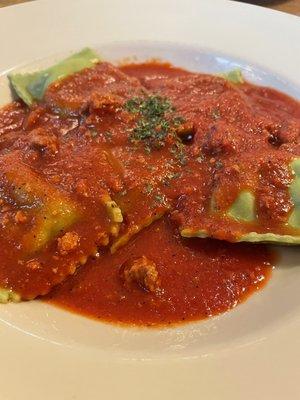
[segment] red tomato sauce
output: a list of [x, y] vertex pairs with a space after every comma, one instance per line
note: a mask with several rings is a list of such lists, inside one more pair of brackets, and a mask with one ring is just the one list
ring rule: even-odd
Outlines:
[[[274, 259], [272, 253], [263, 245], [232, 244], [220, 241], [205, 239], [187, 239], [181, 238], [176, 227], [168, 218], [164, 218], [145, 229], [128, 244], [112, 255], [108, 252], [100, 253], [98, 258], [94, 259], [64, 283], [53, 290], [49, 296], [50, 302], [76, 312], [105, 321], [139, 325], [155, 326], [202, 319], [224, 312], [234, 307], [254, 292], [264, 286], [270, 275]], [[160, 279], [160, 289], [154, 293], [143, 289], [135, 282], [125, 285], [122, 276], [122, 267], [128, 259], [135, 259], [144, 255], [155, 263]]]
[[[57, 287], [49, 296], [51, 302], [76, 312], [105, 321], [150, 326], [163, 325], [206, 318], [227, 311], [246, 299], [250, 294], [263, 287], [269, 279], [274, 261], [274, 254], [263, 245], [237, 244], [233, 245], [222, 241], [197, 239], [183, 239], [169, 216], [154, 223], [140, 232], [132, 241], [112, 255], [108, 252], [102, 253], [63, 284]], [[192, 76], [192, 73], [168, 64], [149, 63], [126, 65], [120, 69], [128, 75], [137, 78], [145, 87], [159, 89], [163, 95], [171, 95], [161, 90], [164, 80], [171, 78]], [[155, 264], [160, 278], [159, 290], [154, 293], [143, 288], [135, 281], [125, 285], [122, 273], [123, 266], [131, 259], [135, 259], [145, 256]], [[181, 192], [181, 199], [177, 205], [178, 210], [183, 197], [191, 195], [190, 184], [196, 185], [209, 180], [210, 171], [195, 164], [189, 159], [189, 167], [168, 186], [163, 189], [169, 199], [178, 199], [178, 193]], [[173, 97], [172, 99], [181, 112], [185, 110], [182, 104], [186, 100]], [[136, 170], [135, 179], [145, 172]], [[156, 160], [152, 165], [160, 162]], [[176, 215], [171, 217], [176, 220]]]
[[[184, 116], [193, 128], [193, 140], [186, 150], [188, 154], [188, 166], [177, 182], [178, 186], [175, 192], [182, 191], [180, 199], [173, 214], [181, 228], [188, 228], [192, 231], [200, 227], [216, 238], [232, 241], [251, 231], [261, 233], [269, 232], [290, 235], [297, 235], [297, 231], [286, 223], [293, 209], [288, 188], [293, 178], [289, 165], [293, 158], [300, 155], [300, 105], [298, 101], [274, 89], [256, 86], [245, 82], [236, 86], [219, 77], [188, 72], [170, 65], [151, 63], [124, 66], [122, 70], [128, 75], [138, 77], [146, 88], [170, 99], [180, 115]], [[250, 223], [226, 220], [222, 216], [243, 189], [255, 194], [257, 219]], [[217, 212], [211, 214], [212, 198]]]
[[[293, 177], [288, 165], [292, 158], [300, 154], [300, 103], [273, 89], [259, 87], [246, 83], [235, 85], [220, 77], [189, 72], [168, 64], [151, 63], [126, 65], [118, 68], [104, 62], [50, 85], [42, 102], [29, 108], [18, 101], [0, 110], [0, 245], [4, 250], [0, 255], [0, 286], [17, 292], [24, 300], [47, 294], [46, 301], [88, 316], [110, 322], [154, 326], [164, 325], [206, 318], [230, 310], [268, 282], [275, 256], [265, 245], [230, 243], [249, 231], [294, 235], [294, 230], [285, 223], [293, 208], [288, 189]], [[247, 223], [221, 218], [240, 191], [246, 189], [256, 195], [257, 220]], [[64, 206], [61, 214], [75, 214], [74, 220], [58, 228], [46, 224], [57, 216], [52, 201]], [[183, 239], [179, 231], [186, 227], [197, 230], [200, 226], [205, 228], [209, 236], [223, 240], [203, 239]], [[122, 221], [115, 222], [104, 201], [108, 196], [122, 212]], [[50, 234], [42, 248], [37, 248], [36, 237]], [[37, 225], [45, 229], [34, 236], [30, 233]], [[218, 212], [211, 214], [212, 196]]]

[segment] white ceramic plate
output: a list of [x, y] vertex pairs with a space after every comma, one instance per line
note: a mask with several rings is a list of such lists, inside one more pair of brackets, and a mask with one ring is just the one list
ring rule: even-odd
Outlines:
[[[300, 249], [279, 249], [282, 256], [270, 282], [266, 288], [232, 311], [210, 320], [174, 328], [154, 330], [122, 328], [96, 322], [38, 302], [25, 303], [0, 307], [0, 400], [38, 400], [143, 399], [268, 400], [297, 399], [299, 395], [300, 321], [300, 260]], [[158, 57], [194, 70], [216, 72], [240, 66], [249, 80], [278, 88], [300, 99], [300, 22], [299, 18], [244, 4], [220, 0], [150, 0], [48, 0], [0, 9], [0, 104], [10, 100], [5, 72], [15, 67], [30, 68], [45, 65], [73, 50], [89, 45], [99, 50], [103, 57], [112, 61], [132, 56], [142, 59]]]

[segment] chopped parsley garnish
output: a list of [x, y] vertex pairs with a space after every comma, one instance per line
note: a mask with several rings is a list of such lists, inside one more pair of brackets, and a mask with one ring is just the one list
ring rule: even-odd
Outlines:
[[216, 120], [220, 118], [220, 110], [218, 108], [214, 108], [212, 111], [211, 115], [214, 120]]
[[171, 185], [172, 180], [178, 179], [181, 175], [181, 173], [180, 172], [172, 173], [174, 172], [169, 172], [163, 177], [162, 182], [166, 187], [170, 187]]
[[113, 135], [112, 132], [108, 131], [105, 131], [104, 134], [104, 138], [105, 136], [106, 140], [111, 141]]
[[94, 138], [98, 136], [98, 132], [94, 129], [93, 128], [90, 132], [90, 133], [93, 139]]
[[151, 152], [151, 148], [147, 143], [144, 147], [145, 152], [148, 154], [152, 153]]
[[147, 97], [136, 97], [129, 100], [125, 103], [125, 108], [128, 112], [133, 113], [138, 113], [148, 119], [156, 118], [160, 118], [164, 117], [166, 112], [175, 111], [168, 99], [157, 95], [151, 95]]
[[216, 160], [215, 164], [215, 168], [218, 169], [222, 169], [223, 168], [223, 164], [221, 160]]
[[179, 163], [179, 164], [183, 166], [186, 165], [187, 161], [187, 158], [184, 146], [182, 143], [178, 142], [174, 144], [173, 145], [170, 150], [170, 151], [174, 156]]
[[153, 186], [149, 183], [148, 182], [145, 186], [145, 189], [144, 190], [146, 194], [150, 194], [153, 190]]
[[159, 204], [164, 205], [164, 206], [168, 204], [167, 203], [165, 196], [161, 194], [156, 194], [154, 197], [155, 201]]
[[186, 122], [186, 120], [181, 116], [175, 116], [173, 119], [173, 123], [175, 127], [177, 127]]
[[197, 162], [202, 163], [205, 159], [204, 155], [202, 154], [200, 154], [196, 159]]
[[150, 153], [154, 149], [159, 149], [165, 146], [165, 140], [169, 134], [174, 134], [174, 130], [184, 122], [183, 118], [179, 116], [172, 116], [175, 110], [168, 98], [157, 95], [150, 95], [145, 97], [136, 97], [127, 101], [124, 106], [127, 111], [138, 116], [137, 122], [132, 130], [130, 137], [130, 142], [138, 142], [143, 141], [145, 144], [145, 149], [146, 153]]
[[166, 174], [164, 178], [166, 180], [171, 180], [179, 178], [181, 175], [181, 173], [179, 172], [173, 173], [175, 172], [170, 172]]

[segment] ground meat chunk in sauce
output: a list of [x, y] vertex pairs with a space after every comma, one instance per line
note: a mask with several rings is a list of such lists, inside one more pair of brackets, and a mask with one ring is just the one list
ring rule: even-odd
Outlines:
[[261, 218], [282, 222], [284, 222], [293, 207], [293, 203], [292, 203], [287, 189], [291, 183], [292, 179], [292, 175], [290, 169], [284, 163], [269, 161], [262, 164], [260, 168], [260, 184], [258, 188], [259, 207], [259, 211]]
[[58, 249], [60, 253], [60, 254], [65, 255], [73, 251], [78, 247], [79, 241], [79, 237], [77, 233], [75, 232], [67, 232], [60, 238], [58, 238]]
[[58, 150], [58, 141], [56, 136], [52, 133], [46, 131], [45, 129], [41, 128], [36, 128], [31, 131], [28, 135], [28, 139], [31, 147], [38, 150], [42, 152], [47, 152], [51, 154], [55, 154]]
[[146, 256], [143, 256], [134, 260], [127, 261], [123, 267], [122, 276], [126, 285], [133, 283], [135, 283], [142, 288], [150, 292], [155, 292], [159, 286], [159, 275], [155, 263], [147, 258]]
[[17, 211], [15, 215], [15, 219], [16, 223], [25, 223], [27, 221], [27, 217], [25, 213], [21, 210]]
[[93, 68], [88, 68], [62, 80], [53, 83], [47, 90], [45, 94], [45, 101], [48, 106], [55, 109], [65, 109], [69, 112], [76, 113], [86, 110], [90, 107], [95, 108], [103, 107], [103, 105], [120, 103], [125, 98], [130, 98], [140, 93], [141, 87], [137, 79], [128, 77], [117, 68], [110, 64], [105, 62], [100, 62]]

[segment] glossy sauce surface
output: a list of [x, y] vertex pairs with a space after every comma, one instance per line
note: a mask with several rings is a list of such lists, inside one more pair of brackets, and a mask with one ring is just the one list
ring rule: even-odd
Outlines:
[[[187, 167], [179, 179], [177, 192], [183, 188], [191, 188], [186, 193], [182, 192], [173, 214], [181, 228], [196, 231], [201, 227], [212, 237], [232, 241], [251, 231], [261, 233], [269, 232], [296, 236], [298, 231], [286, 223], [293, 209], [288, 188], [293, 179], [289, 164], [295, 157], [300, 155], [300, 102], [271, 88], [261, 87], [244, 82], [237, 85], [216, 76], [192, 73], [172, 66], [152, 63], [146, 64], [124, 66], [122, 70], [129, 75], [137, 77], [146, 88], [170, 99], [176, 108], [177, 112], [188, 121], [194, 132], [193, 141], [186, 147], [187, 157]], [[255, 197], [256, 219], [247, 223], [222, 218], [242, 190], [252, 193]], [[213, 207], [215, 212], [210, 212]]]
[[[201, 319], [224, 312], [234, 307], [255, 291], [263, 287], [270, 276], [275, 259], [274, 254], [263, 245], [241, 244], [232, 244], [221, 241], [206, 239], [185, 239], [179, 236], [177, 225], [181, 217], [178, 212], [186, 197], [192, 196], [192, 187], [203, 181], [209, 182], [213, 167], [209, 170], [194, 162], [194, 154], [197, 148], [194, 141], [187, 149], [189, 155], [188, 164], [163, 190], [171, 202], [175, 202], [177, 211], [171, 213], [143, 230], [125, 246], [112, 255], [108, 251], [100, 252], [99, 257], [94, 259], [63, 284], [57, 287], [50, 295], [50, 302], [101, 320], [141, 325], [161, 325]], [[183, 79], [194, 74], [167, 64], [148, 63], [148, 64], [122, 66], [122, 71], [138, 80], [147, 88], [163, 95], [170, 96], [169, 89], [164, 91], [164, 81], [168, 79]], [[159, 289], [155, 293], [145, 289], [136, 282], [124, 283], [123, 269], [128, 260], [137, 259], [144, 256], [155, 263], [160, 279]], [[189, 117], [189, 109], [184, 97], [172, 98], [179, 113]], [[135, 170], [135, 179], [145, 171]], [[284, 97], [288, 104], [290, 99]], [[293, 113], [299, 111], [296, 107]], [[225, 227], [219, 227], [221, 232]]]
[[[164, 325], [206, 318], [227, 311], [245, 299], [251, 294], [265, 285], [271, 273], [274, 256], [264, 245], [233, 244], [207, 239], [187, 239], [181, 238], [176, 227], [166, 216], [145, 229], [128, 244], [112, 255], [108, 252], [100, 254], [98, 258], [91, 261], [63, 284], [57, 287], [49, 296], [50, 301], [73, 311], [105, 321], [142, 325]], [[135, 282], [125, 284], [122, 275], [122, 267], [127, 260], [139, 258], [144, 255], [155, 263], [160, 279], [160, 288], [154, 293], [143, 289]]]
[[[293, 208], [287, 191], [293, 177], [287, 163], [299, 152], [300, 107], [298, 102], [272, 89], [258, 87], [247, 83], [233, 84], [220, 77], [189, 72], [166, 64], [152, 63], [127, 65], [119, 68], [104, 62], [50, 85], [42, 102], [29, 109], [19, 102], [0, 110], [0, 155], [2, 203], [0, 242], [5, 251], [0, 256], [0, 285], [19, 292], [23, 298], [28, 299], [50, 292], [46, 300], [79, 313], [106, 321], [142, 325], [161, 325], [201, 319], [224, 312], [234, 307], [267, 282], [275, 259], [273, 253], [263, 245], [230, 243], [249, 230], [285, 234], [295, 232], [284, 223]], [[36, 248], [36, 236], [23, 243], [24, 234], [35, 226], [40, 206], [54, 198], [67, 205], [77, 218], [64, 226], [40, 248]], [[257, 220], [248, 223], [221, 218], [241, 189], [249, 190], [256, 194]], [[185, 227], [196, 228], [203, 225], [211, 236], [228, 242], [209, 239], [183, 239], [179, 230]], [[35, 193], [33, 202], [10, 196], [20, 181], [20, 187]], [[104, 200], [108, 198], [122, 211], [122, 221], [115, 223]], [[212, 196], [218, 207], [216, 214], [210, 213]], [[17, 230], [11, 228], [17, 221]]]

